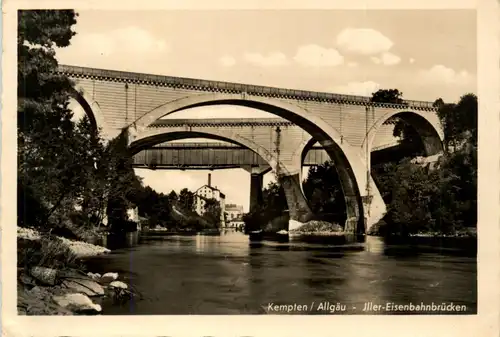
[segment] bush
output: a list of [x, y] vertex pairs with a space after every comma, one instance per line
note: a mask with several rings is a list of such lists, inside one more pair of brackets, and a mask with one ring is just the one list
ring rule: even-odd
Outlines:
[[387, 213], [385, 217], [387, 234], [406, 235], [421, 233], [430, 233], [453, 234], [467, 227], [476, 226], [477, 220], [477, 147], [466, 147], [465, 148], [443, 157], [438, 168], [433, 170], [427, 167], [412, 163], [406, 159], [397, 164], [383, 164], [373, 169], [374, 178], [387, 205]]
[[21, 268], [30, 268], [36, 266], [40, 266], [57, 269], [64, 269], [71, 268], [83, 270], [84, 266], [79, 262], [77, 258], [66, 245], [63, 244], [61, 240], [55, 237], [42, 236], [40, 240], [17, 239], [17, 265]]

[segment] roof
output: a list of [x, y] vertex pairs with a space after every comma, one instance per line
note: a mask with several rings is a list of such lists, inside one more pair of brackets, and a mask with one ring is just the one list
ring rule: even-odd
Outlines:
[[204, 185], [202, 186], [195, 191], [195, 195], [197, 195], [197, 192], [201, 189], [205, 187], [207, 187], [214, 191], [219, 191], [220, 197], [221, 198], [225, 199], [225, 194], [218, 189], [208, 185]]
[[[214, 200], [214, 198], [208, 198], [201, 195], [199, 195], [195, 194], [195, 197], [199, 198], [206, 201], [210, 200]], [[222, 192], [221, 194], [221, 198], [225, 199], [225, 196]]]
[[205, 184], [205, 185], [202, 186], [195, 191], [195, 193], [199, 191], [201, 189], [205, 187], [207, 187], [214, 191], [219, 191], [220, 193], [220, 190], [211, 186]]

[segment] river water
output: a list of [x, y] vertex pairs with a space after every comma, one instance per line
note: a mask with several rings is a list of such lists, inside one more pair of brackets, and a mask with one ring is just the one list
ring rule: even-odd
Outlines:
[[[240, 232], [229, 232], [216, 236], [170, 236], [148, 241], [142, 241], [133, 247], [114, 250], [111, 254], [87, 261], [88, 269], [94, 272], [118, 272], [130, 286], [140, 293], [142, 297], [123, 304], [117, 304], [106, 298], [103, 303], [103, 315], [241, 314], [395, 314], [399, 313], [426, 314], [476, 313], [477, 287], [476, 256], [445, 251], [421, 251], [412, 246], [400, 244], [390, 245], [377, 237], [366, 237], [365, 243], [345, 244], [340, 245], [294, 242], [281, 243], [270, 241], [251, 243], [248, 237]], [[409, 309], [409, 303], [413, 305], [462, 305], [458, 312]], [[394, 305], [408, 305], [399, 308]], [[362, 311], [367, 305], [369, 310]]]

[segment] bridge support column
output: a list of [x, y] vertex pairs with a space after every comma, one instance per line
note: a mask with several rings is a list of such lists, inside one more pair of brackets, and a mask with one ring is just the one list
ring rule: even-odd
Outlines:
[[250, 200], [250, 212], [254, 211], [258, 205], [262, 204], [263, 200], [263, 194], [262, 190], [263, 186], [263, 174], [256, 173], [252, 173], [251, 176]]
[[251, 174], [250, 199], [250, 212], [254, 211], [258, 205], [262, 204], [263, 200], [263, 175], [272, 169], [268, 166], [242, 166], [242, 168]]
[[358, 196], [354, 195], [344, 195], [345, 200], [346, 210], [347, 217], [344, 228], [345, 233], [350, 234], [357, 234], [360, 230], [359, 228], [362, 223], [364, 224], [364, 219], [360, 219], [359, 213], [358, 202]]
[[[370, 176], [369, 183], [369, 189], [365, 190], [365, 195], [360, 196], [352, 195], [345, 195], [347, 217], [344, 229], [347, 234], [365, 234], [369, 231], [370, 227], [382, 219], [386, 212], [386, 206], [372, 178]], [[360, 205], [362, 208], [363, 216], [360, 216]]]
[[283, 175], [279, 177], [279, 181], [284, 191], [289, 209], [290, 220], [293, 220], [301, 222], [306, 222], [312, 219], [313, 214], [302, 191], [300, 177], [299, 173], [289, 175]]

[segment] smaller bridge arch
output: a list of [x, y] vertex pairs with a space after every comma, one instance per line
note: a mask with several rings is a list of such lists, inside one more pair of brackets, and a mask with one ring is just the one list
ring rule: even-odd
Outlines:
[[253, 151], [263, 158], [271, 167], [275, 171], [280, 164], [280, 169], [287, 170], [287, 168], [277, 160], [275, 156], [266, 149], [251, 140], [233, 132], [228, 132], [221, 129], [197, 130], [187, 130], [181, 131], [177, 130], [169, 131], [154, 128], [150, 128], [145, 132], [139, 134], [135, 137], [132, 137], [129, 142], [129, 148], [132, 154], [135, 154], [141, 150], [163, 142], [192, 138], [205, 138], [223, 141], [239, 145], [247, 148]]
[[275, 155], [271, 153], [266, 149], [252, 141], [233, 132], [229, 132], [218, 129], [202, 131], [183, 130], [171, 131], [167, 131], [159, 129], [150, 129], [131, 140], [129, 147], [132, 155], [136, 154], [143, 149], [148, 148], [159, 143], [189, 138], [205, 138], [225, 141], [245, 147], [256, 153], [264, 159], [270, 166], [273, 171], [281, 173], [283, 178], [285, 193], [290, 212], [290, 218], [295, 220], [305, 218], [310, 218], [312, 214], [301, 189], [297, 191], [297, 182], [289, 177], [293, 175], [289, 173], [289, 169], [286, 165], [278, 160]]
[[422, 141], [426, 155], [429, 156], [443, 152], [443, 142], [444, 136], [440, 122], [436, 115], [423, 111], [408, 111], [410, 110], [400, 111], [397, 110], [388, 112], [378, 119], [369, 130], [363, 141], [362, 146], [363, 152], [366, 152], [367, 148], [371, 150], [378, 130], [386, 121], [396, 116], [414, 128], [419, 135]]

